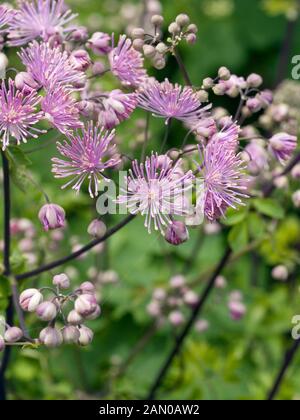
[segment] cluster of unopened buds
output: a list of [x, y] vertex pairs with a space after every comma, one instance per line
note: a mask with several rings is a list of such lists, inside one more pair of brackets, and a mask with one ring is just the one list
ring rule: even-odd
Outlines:
[[156, 15], [152, 16], [151, 21], [153, 28], [153, 35], [146, 33], [143, 28], [135, 28], [130, 32], [133, 40], [133, 48], [140, 52], [142, 52], [145, 57], [150, 60], [153, 66], [157, 69], [163, 69], [166, 65], [166, 57], [169, 52], [173, 53], [175, 49], [182, 40], [184, 40], [189, 44], [193, 44], [196, 42], [198, 29], [195, 24], [190, 23], [190, 17], [185, 14], [181, 14], [176, 17], [175, 21], [169, 25], [168, 29], [170, 36], [168, 37], [166, 42], [163, 41], [161, 28], [162, 28], [164, 21], [163, 15]]
[[[22, 292], [20, 296], [19, 303], [22, 309], [26, 312], [35, 313], [38, 318], [49, 325], [41, 331], [37, 343], [51, 348], [59, 346], [63, 344], [78, 344], [81, 346], [87, 346], [93, 341], [93, 331], [84, 324], [90, 320], [94, 320], [99, 317], [101, 310], [96, 298], [94, 285], [90, 282], [85, 282], [73, 291], [66, 293], [65, 291], [70, 288], [70, 281], [67, 274], [64, 273], [53, 276], [53, 287], [47, 287], [40, 289], [27, 289]], [[62, 322], [64, 327], [58, 326]]]

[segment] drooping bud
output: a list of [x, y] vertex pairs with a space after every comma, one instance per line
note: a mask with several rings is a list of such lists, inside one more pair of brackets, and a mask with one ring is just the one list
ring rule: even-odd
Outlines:
[[95, 292], [95, 287], [93, 283], [91, 282], [88, 281], [84, 282], [80, 285], [79, 290], [84, 294], [94, 294]]
[[197, 42], [197, 38], [196, 34], [192, 33], [188, 34], [187, 34], [185, 38], [187, 43], [187, 44], [192, 45], [193, 45]]
[[11, 327], [7, 329], [4, 335], [4, 340], [9, 343], [14, 343], [19, 341], [23, 336], [23, 332], [20, 328], [16, 327]]
[[104, 222], [98, 219], [96, 219], [92, 221], [88, 227], [88, 234], [96, 238], [100, 238], [104, 236], [107, 230], [107, 228]]
[[67, 320], [69, 324], [74, 325], [79, 325], [83, 322], [83, 318], [77, 311], [73, 310], [68, 314]]
[[65, 290], [69, 288], [70, 286], [70, 280], [68, 276], [64, 273], [60, 273], [62, 274], [55, 275], [53, 278], [53, 285], [60, 287], [60, 288]]
[[165, 237], [166, 241], [173, 245], [177, 246], [185, 242], [189, 239], [189, 233], [185, 223], [184, 223], [180, 221], [173, 221], [168, 227], [165, 233]]
[[180, 27], [184, 27], [188, 25], [189, 25], [190, 21], [190, 19], [188, 15], [186, 14], [179, 14], [176, 18], [176, 22]]
[[75, 69], [79, 71], [85, 71], [90, 67], [91, 63], [91, 59], [87, 51], [83, 50], [77, 50], [73, 51], [70, 57], [70, 61]]
[[55, 319], [57, 315], [57, 308], [55, 304], [51, 302], [47, 301], [46, 301], [42, 303], [37, 307], [36, 312], [37, 316], [42, 320], [46, 322], [49, 322]]
[[94, 295], [90, 294], [83, 294], [76, 299], [75, 304], [75, 309], [81, 316], [86, 317], [92, 314], [96, 309], [97, 305], [97, 301]]
[[79, 330], [80, 334], [78, 341], [78, 344], [82, 346], [88, 346], [93, 340], [94, 334], [92, 330], [85, 326], [81, 326]]
[[92, 37], [88, 40], [87, 45], [88, 48], [91, 48], [94, 53], [100, 55], [104, 55], [108, 54], [111, 50], [111, 38], [108, 34], [100, 32], [95, 32]]
[[255, 73], [253, 73], [249, 75], [247, 79], [248, 86], [253, 88], [257, 88], [261, 86], [263, 82], [263, 80], [261, 76]]
[[83, 42], [87, 40], [88, 38], [88, 30], [87, 28], [83, 26], [80, 26], [76, 28], [70, 33], [69, 38], [71, 41], [78, 42]]
[[292, 156], [297, 146], [297, 138], [296, 136], [292, 136], [286, 133], [278, 133], [271, 138], [269, 142], [269, 148], [277, 160], [283, 164], [289, 160]]
[[169, 33], [173, 35], [176, 35], [180, 33], [181, 29], [179, 25], [175, 22], [173, 22], [169, 25], [168, 29]]
[[60, 346], [63, 342], [63, 337], [60, 331], [55, 328], [51, 327], [47, 327], [41, 331], [39, 338], [41, 343], [45, 345], [46, 347], [50, 348], [54, 348]]
[[22, 292], [20, 296], [19, 301], [21, 307], [24, 311], [33, 312], [36, 310], [39, 305], [43, 300], [43, 297], [41, 293], [36, 289], [28, 289], [23, 292]]
[[134, 28], [131, 33], [131, 37], [134, 39], [144, 39], [145, 34], [145, 30], [142, 28]]
[[85, 317], [85, 319], [90, 320], [94, 320], [98, 318], [99, 317], [101, 313], [101, 309], [99, 305], [97, 305], [95, 310], [94, 311], [94, 312], [89, 315]]
[[45, 204], [41, 209], [38, 216], [43, 226], [45, 231], [47, 231], [53, 229], [61, 228], [65, 226], [65, 213], [64, 209], [60, 206], [55, 204]]
[[33, 91], [38, 89], [39, 87], [38, 83], [34, 80], [30, 74], [26, 72], [21, 72], [16, 75], [15, 80], [15, 85], [17, 89], [22, 90], [25, 94], [29, 94]]
[[65, 327], [64, 327], [61, 332], [62, 334], [64, 343], [68, 344], [72, 344], [77, 343], [80, 337], [80, 333], [78, 328], [74, 326], [70, 325]]

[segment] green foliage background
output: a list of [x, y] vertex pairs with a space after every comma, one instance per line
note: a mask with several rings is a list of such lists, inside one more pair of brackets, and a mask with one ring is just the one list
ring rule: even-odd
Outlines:
[[[197, 282], [197, 288], [200, 292], [207, 271], [219, 260], [225, 247], [229, 230], [229, 238], [235, 251], [239, 251], [254, 241], [262, 241], [258, 251], [238, 259], [224, 272], [229, 284], [225, 291], [216, 290], [205, 309], [203, 317], [210, 321], [210, 329], [203, 335], [193, 331], [159, 393], [159, 398], [202, 399], [264, 399], [282, 360], [285, 349], [290, 342], [291, 318], [300, 312], [299, 271], [296, 267], [294, 279], [288, 284], [277, 283], [269, 276], [273, 265], [287, 263], [297, 267], [299, 259], [300, 233], [299, 214], [295, 213], [289, 195], [280, 194], [273, 201], [253, 204], [239, 214], [228, 218], [228, 227], [224, 234], [206, 238], [200, 252], [193, 263], [187, 279]], [[164, 244], [155, 234], [148, 236], [141, 219], [137, 219], [109, 241], [108, 248], [100, 258], [100, 267], [116, 269], [120, 278], [119, 284], [105, 287], [103, 291], [102, 317], [92, 324], [97, 333], [93, 345], [86, 349], [64, 347], [54, 351], [25, 349], [15, 351], [8, 373], [10, 398], [23, 399], [45, 399], [144, 398], [163, 360], [174, 341], [174, 333], [167, 326], [158, 332], [130, 365], [122, 377], [114, 379], [115, 364], [126, 359], [135, 344], [151, 324], [145, 309], [155, 286], [166, 285], [171, 275], [180, 273], [185, 260], [190, 254], [199, 233], [193, 230], [190, 241], [179, 249], [174, 249]], [[182, 54], [194, 84], [199, 86], [204, 76], [214, 76], [221, 65], [228, 66], [232, 72], [243, 75], [253, 71], [263, 74], [267, 88], [273, 86], [280, 49], [286, 26], [286, 17], [293, 8], [293, 1], [227, 0], [162, 0], [166, 23], [170, 21], [180, 12], [188, 13], [199, 27], [198, 43], [192, 47], [183, 47]], [[50, 171], [50, 157], [55, 156], [55, 146], [30, 155], [35, 178], [41, 182], [51, 198], [66, 208], [69, 224], [68, 232], [79, 236], [81, 243], [88, 242], [86, 227], [95, 213], [95, 204], [85, 195], [76, 196], [71, 192], [61, 192], [60, 183], [54, 180]], [[124, 31], [120, 9], [126, 7], [126, 2], [119, 0], [68, 0], [73, 10], [79, 12], [80, 21], [95, 30], [120, 32]], [[19, 164], [15, 180], [24, 184], [25, 194], [14, 186], [13, 207], [14, 217], [27, 217], [34, 221], [42, 201], [41, 194], [26, 180]], [[229, 291], [242, 288], [248, 308], [246, 318], [236, 324], [230, 319], [226, 303]], [[281, 390], [280, 397], [286, 399], [300, 399], [300, 355], [298, 355]], [[79, 271], [77, 281], [86, 281], [88, 268], [94, 264], [95, 255], [74, 264]], [[183, 81], [172, 58], [166, 69], [156, 75], [161, 79], [168, 75], [172, 81]], [[154, 145], [165, 128], [161, 121], [151, 122], [152, 141]], [[183, 133], [174, 126], [170, 142], [175, 145], [180, 143]], [[294, 38], [293, 55], [300, 52], [300, 25]], [[123, 125], [129, 134], [123, 140], [125, 145], [130, 145], [130, 132], [133, 122]], [[4, 286], [0, 286], [0, 305], [4, 309], [6, 302]], [[14, 262], [21, 272], [24, 268], [19, 255], [14, 253]], [[37, 332], [40, 326], [29, 317], [31, 334]], [[50, 275], [43, 275], [39, 284], [50, 282]], [[276, 228], [264, 241], [264, 236], [274, 223]], [[35, 145], [33, 140], [22, 148], [27, 151]], [[171, 252], [173, 259], [171, 266], [165, 256]], [[67, 242], [62, 252], [66, 254], [69, 248]], [[253, 208], [258, 208], [261, 215], [255, 215]], [[33, 282], [26, 282], [23, 286], [29, 287]], [[109, 223], [114, 223], [118, 218], [112, 218]], [[46, 256], [49, 250], [41, 249]], [[136, 118], [144, 114], [136, 112]]]

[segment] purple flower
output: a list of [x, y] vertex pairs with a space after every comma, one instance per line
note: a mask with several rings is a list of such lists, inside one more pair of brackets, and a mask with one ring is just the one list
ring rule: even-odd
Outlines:
[[135, 214], [139, 213], [146, 217], [145, 222], [145, 226], [151, 234], [152, 225], [164, 235], [166, 229], [172, 222], [172, 215], [182, 216], [188, 213], [185, 197], [185, 193], [192, 188], [193, 175], [191, 171], [178, 176], [178, 169], [181, 163], [180, 159], [174, 166], [172, 161], [166, 157], [163, 160], [161, 156], [153, 154], [147, 158], [145, 164], [134, 161], [132, 167], [127, 178], [127, 190], [122, 190], [123, 194], [118, 197], [117, 202], [120, 204], [125, 204], [131, 214]]
[[108, 132], [93, 126], [92, 122], [86, 128], [82, 130], [82, 136], [78, 133], [75, 135], [71, 134], [67, 134], [68, 140], [62, 144], [58, 143], [58, 150], [65, 159], [53, 158], [53, 167], [52, 171], [56, 178], [64, 178], [71, 177], [72, 179], [65, 184], [62, 188], [72, 185], [72, 188], [78, 193], [84, 181], [88, 178], [89, 184], [88, 190], [91, 197], [98, 196], [98, 184], [102, 178], [105, 178], [104, 171], [120, 163], [119, 157], [112, 157], [116, 146], [111, 144], [114, 139], [115, 131]]
[[248, 169], [252, 175], [257, 175], [262, 171], [268, 168], [268, 154], [265, 148], [264, 148], [259, 140], [253, 140], [246, 146], [245, 151], [248, 155], [250, 159], [250, 161], [248, 164]]
[[231, 122], [231, 123], [227, 125], [220, 131], [213, 135], [210, 141], [212, 142], [216, 141], [222, 143], [223, 147], [234, 152], [237, 149], [240, 130], [239, 126]]
[[19, 145], [22, 142], [27, 142], [27, 137], [29, 136], [34, 138], [38, 137], [37, 133], [45, 132], [31, 126], [35, 125], [42, 117], [44, 113], [38, 112], [36, 108], [40, 101], [40, 99], [34, 91], [29, 94], [26, 94], [22, 91], [18, 91], [15, 87], [14, 82], [10, 79], [7, 87], [3, 80], [0, 90], [0, 137], [2, 137], [3, 151], [9, 145], [10, 137], [14, 137]]
[[11, 20], [13, 16], [13, 11], [5, 6], [0, 6], [0, 34], [5, 31], [6, 31], [3, 27], [8, 24]]
[[77, 129], [83, 127], [83, 123], [79, 120], [79, 111], [76, 105], [76, 102], [72, 96], [71, 92], [62, 87], [57, 87], [50, 90], [42, 101], [41, 106], [45, 114], [45, 118], [48, 119], [51, 124], [61, 132], [64, 134], [71, 130]]
[[210, 142], [204, 150], [200, 145], [199, 148], [201, 163], [198, 167], [203, 180], [202, 194], [200, 204], [206, 217], [211, 221], [213, 221], [225, 215], [225, 211], [229, 207], [235, 208], [243, 204], [241, 198], [245, 198], [248, 196], [243, 193], [247, 188], [243, 184], [243, 179], [247, 180], [244, 174], [244, 164], [239, 155], [236, 155], [232, 150], [225, 148], [222, 141], [215, 140]]
[[177, 84], [173, 85], [166, 79], [162, 84], [153, 79], [149, 79], [142, 87], [138, 96], [138, 105], [142, 108], [152, 113], [156, 116], [166, 118], [168, 120], [172, 118], [178, 119], [190, 125], [199, 123], [199, 120], [205, 116], [205, 111], [211, 108], [211, 105], [203, 107], [197, 96], [194, 92], [191, 87], [182, 87]]
[[111, 38], [108, 34], [100, 32], [97, 32], [93, 34], [93, 36], [88, 40], [87, 45], [87, 47], [92, 49], [93, 52], [98, 55], [104, 55], [108, 54], [111, 50]]
[[297, 146], [297, 137], [290, 135], [286, 133], [278, 133], [271, 138], [269, 142], [269, 149], [270, 151], [280, 163], [284, 165], [292, 156]]
[[51, 48], [48, 43], [39, 43], [35, 41], [25, 49], [21, 49], [20, 57], [28, 72], [37, 83], [42, 87], [48, 89], [55, 85], [59, 84], [67, 86], [81, 87], [85, 81], [85, 76], [83, 72], [76, 70], [71, 62], [67, 52], [61, 52], [60, 48]]
[[182, 244], [188, 240], [189, 238], [189, 233], [187, 228], [184, 222], [180, 221], [173, 221], [168, 227], [166, 231], [165, 236], [166, 241], [173, 245], [177, 246]]
[[72, 30], [64, 27], [67, 24], [77, 16], [70, 11], [71, 10], [65, 8], [64, 0], [33, 0], [22, 2], [21, 6], [9, 24], [9, 44], [12, 46], [18, 46], [26, 44], [34, 39], [41, 38], [42, 40], [47, 42], [52, 36], [62, 35]]
[[112, 129], [123, 121], [129, 118], [132, 113], [135, 109], [137, 104], [136, 96], [134, 93], [130, 94], [126, 94], [121, 91], [117, 89], [112, 91], [107, 94], [103, 94], [103, 98], [99, 106], [99, 123], [107, 129]]
[[143, 66], [143, 58], [141, 53], [135, 50], [132, 46], [132, 41], [125, 36], [127, 35], [122, 35], [119, 40], [117, 47], [112, 50], [109, 55], [109, 59], [112, 73], [125, 85], [128, 86], [138, 87], [146, 78], [146, 71]]
[[43, 226], [45, 231], [61, 228], [65, 226], [65, 213], [64, 209], [60, 206], [55, 204], [46, 204], [40, 209], [39, 214], [38, 216]]

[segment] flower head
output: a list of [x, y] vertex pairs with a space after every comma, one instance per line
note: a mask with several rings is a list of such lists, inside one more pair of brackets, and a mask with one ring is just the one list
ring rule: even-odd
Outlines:
[[65, 213], [64, 209], [60, 206], [55, 204], [46, 204], [40, 209], [39, 214], [38, 216], [43, 226], [45, 231], [64, 227], [65, 225]]
[[72, 188], [78, 192], [86, 178], [89, 182], [89, 192], [91, 197], [97, 196], [98, 192], [98, 184], [101, 179], [105, 178], [104, 171], [119, 164], [120, 160], [118, 157], [112, 157], [115, 150], [115, 145], [112, 145], [115, 133], [105, 131], [96, 127], [91, 123], [83, 130], [81, 136], [79, 133], [66, 135], [69, 139], [62, 144], [58, 143], [58, 150], [65, 159], [53, 158], [53, 167], [52, 171], [56, 178], [65, 178], [69, 177], [73, 178], [62, 187], [64, 188], [72, 184]]
[[216, 141], [222, 143], [223, 147], [234, 152], [237, 149], [238, 145], [238, 140], [240, 131], [240, 127], [234, 123], [229, 124], [222, 128], [222, 130], [213, 135], [210, 141], [212, 142]]
[[87, 44], [88, 48], [91, 48], [94, 53], [98, 55], [104, 55], [108, 54], [111, 50], [111, 38], [108, 34], [100, 32], [97, 32], [93, 34], [93, 36], [88, 40]]
[[74, 87], [82, 86], [85, 80], [85, 76], [83, 72], [77, 70], [71, 62], [67, 52], [66, 51], [62, 52], [59, 48], [51, 48], [48, 43], [39, 43], [35, 41], [25, 49], [21, 49], [20, 57], [28, 72], [37, 83], [42, 87], [48, 89], [55, 85], [60, 84], [64, 86], [76, 86]]
[[269, 149], [270, 151], [281, 164], [285, 164], [291, 157], [297, 146], [297, 137], [290, 135], [286, 133], [279, 133], [270, 138]]
[[193, 175], [191, 171], [185, 174], [178, 175], [178, 169], [181, 163], [180, 159], [174, 166], [172, 161], [165, 156], [160, 156], [153, 154], [147, 158], [145, 164], [134, 161], [127, 180], [127, 190], [123, 190], [123, 194], [118, 197], [117, 202], [126, 205], [132, 215], [139, 213], [143, 216], [146, 216], [145, 223], [149, 233], [151, 233], [152, 225], [164, 235], [166, 229], [172, 222], [172, 216], [175, 215], [181, 216], [186, 215], [188, 211], [184, 195], [192, 186]]
[[32, 0], [22, 2], [20, 9], [17, 11], [9, 25], [9, 41], [10, 45], [15, 46], [24, 45], [35, 39], [41, 38], [42, 40], [47, 42], [52, 36], [59, 35], [63, 35], [71, 30], [64, 26], [76, 17], [68, 8], [66, 11], [64, 0]]
[[174, 85], [167, 80], [161, 83], [150, 78], [142, 87], [138, 96], [138, 105], [142, 108], [152, 113], [156, 116], [166, 118], [168, 121], [171, 117], [189, 124], [196, 124], [204, 115], [206, 110], [210, 109], [210, 105], [203, 107], [197, 96], [194, 92], [191, 87], [182, 87], [177, 84]]
[[0, 4], [0, 34], [6, 30], [2, 28], [12, 20], [13, 14], [12, 10], [4, 6], [1, 6]]
[[14, 137], [17, 141], [17, 143], [26, 142], [28, 136], [36, 138], [38, 137], [37, 133], [43, 132], [43, 131], [33, 127], [43, 116], [43, 112], [37, 112], [36, 108], [40, 100], [34, 91], [27, 95], [22, 91], [16, 89], [13, 81], [9, 79], [8, 88], [3, 80], [0, 90], [0, 137], [2, 137], [3, 151], [9, 145], [10, 137]]
[[237, 155], [232, 150], [225, 148], [222, 141], [213, 140], [209, 143], [204, 150], [199, 145], [199, 150], [201, 159], [201, 163], [198, 168], [203, 180], [203, 195], [201, 198], [201, 206], [206, 217], [211, 221], [213, 221], [220, 217], [224, 216], [225, 212], [228, 207], [236, 208], [238, 206], [243, 204], [241, 199], [248, 196], [243, 193], [247, 188], [243, 185], [244, 173], [244, 165], [239, 155]]
[[117, 77], [118, 77], [123, 84], [129, 86], [137, 87], [145, 80], [146, 76], [146, 71], [143, 66], [143, 58], [141, 54], [132, 47], [132, 41], [125, 36], [127, 35], [122, 35], [119, 40], [117, 47], [112, 50], [109, 54], [109, 59], [112, 73]]
[[135, 109], [137, 104], [136, 97], [135, 93], [127, 94], [123, 93], [122, 91], [117, 89], [110, 92], [104, 97], [99, 106], [99, 123], [107, 129], [111, 129], [113, 128], [123, 121], [129, 118], [132, 113]]
[[83, 127], [83, 123], [79, 120], [79, 111], [76, 105], [76, 102], [71, 95], [71, 92], [62, 87], [58, 87], [50, 90], [42, 101], [41, 106], [45, 114], [45, 116], [54, 127], [64, 134], [71, 130], [77, 129]]

